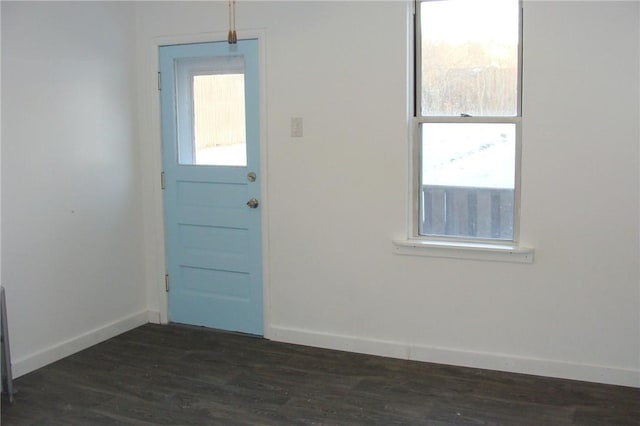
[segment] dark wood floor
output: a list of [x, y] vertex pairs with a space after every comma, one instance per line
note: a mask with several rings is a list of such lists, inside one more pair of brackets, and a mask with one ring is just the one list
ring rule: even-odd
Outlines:
[[640, 389], [595, 384], [399, 360], [277, 343], [266, 340], [190, 327], [149, 325], [141, 327], [17, 379], [15, 404], [2, 403], [2, 425], [169, 425], [301, 424], [382, 425], [414, 424], [427, 425], [640, 425]]

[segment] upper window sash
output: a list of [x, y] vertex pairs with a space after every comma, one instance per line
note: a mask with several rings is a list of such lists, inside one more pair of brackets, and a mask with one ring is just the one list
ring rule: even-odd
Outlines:
[[[415, 33], [415, 85], [414, 106], [415, 116], [419, 118], [424, 117], [459, 117], [463, 116], [480, 117], [522, 117], [522, 2], [518, 0], [416, 0], [414, 29]], [[423, 35], [428, 38], [430, 34], [423, 34], [423, 25], [426, 18], [423, 19], [423, 13], [428, 13], [427, 8], [445, 6], [455, 4], [463, 5], [469, 10], [468, 14], [462, 13], [470, 18], [459, 20], [464, 27], [459, 31], [466, 34], [456, 35], [455, 31], [451, 33], [454, 42], [460, 42], [464, 39], [473, 41], [473, 28], [466, 28], [464, 23], [477, 22], [482, 10], [489, 10], [493, 13], [506, 5], [513, 4], [518, 15], [517, 29], [512, 28], [516, 34], [517, 40], [510, 39], [515, 42], [516, 51], [511, 53], [517, 56], [516, 69], [512, 71], [515, 82], [515, 87], [513, 111], [497, 113], [491, 111], [483, 112], [463, 104], [451, 108], [447, 111], [433, 111], [432, 105], [428, 105], [423, 96], [426, 93], [424, 89], [428, 83], [424, 81], [423, 68], [423, 49]], [[474, 68], [461, 66], [458, 72], [462, 74], [466, 71], [473, 72]], [[500, 49], [500, 42], [497, 42], [493, 45], [496, 49]], [[484, 6], [480, 11], [476, 10], [479, 6]], [[433, 78], [437, 80], [437, 76], [428, 76]], [[498, 71], [497, 67], [494, 72], [506, 72]], [[465, 80], [462, 75], [460, 81]]]

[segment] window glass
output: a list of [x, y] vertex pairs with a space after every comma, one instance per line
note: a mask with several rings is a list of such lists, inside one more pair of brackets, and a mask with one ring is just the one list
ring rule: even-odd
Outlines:
[[422, 144], [421, 173], [422, 189], [421, 194], [420, 233], [428, 235], [453, 235], [466, 237], [513, 240], [513, 204], [515, 183], [516, 125], [511, 123], [423, 123], [420, 131]]
[[178, 162], [183, 165], [247, 166], [246, 142], [245, 91], [245, 65], [243, 56], [227, 56], [183, 58], [175, 60], [176, 74], [176, 86]]
[[195, 164], [202, 165], [215, 165], [246, 166], [245, 98], [243, 74], [212, 74], [193, 76], [194, 131], [195, 155]]
[[515, 116], [517, 111], [518, 57], [518, 2], [513, 0], [448, 0], [422, 2], [420, 11], [421, 33], [422, 78], [421, 109], [422, 115], [446, 116], [466, 114], [474, 116]]

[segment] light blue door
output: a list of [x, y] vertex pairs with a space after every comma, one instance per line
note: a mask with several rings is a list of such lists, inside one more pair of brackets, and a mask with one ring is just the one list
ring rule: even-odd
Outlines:
[[242, 40], [234, 45], [223, 42], [166, 46], [160, 47], [161, 99], [165, 225], [170, 321], [259, 335], [263, 335], [263, 303], [262, 290], [259, 125], [258, 40]]

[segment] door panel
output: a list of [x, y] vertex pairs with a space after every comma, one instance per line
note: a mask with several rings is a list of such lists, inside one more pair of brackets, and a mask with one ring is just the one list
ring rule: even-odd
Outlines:
[[[160, 69], [162, 77], [161, 104], [163, 148], [163, 165], [165, 176], [164, 200], [167, 266], [170, 283], [169, 302], [169, 321], [263, 335], [261, 240], [261, 207], [251, 208], [246, 203], [251, 199], [260, 200], [259, 106], [258, 75], [258, 40], [241, 40], [234, 46], [225, 42], [167, 46], [160, 47]], [[247, 179], [250, 172], [255, 173], [257, 179]]]

